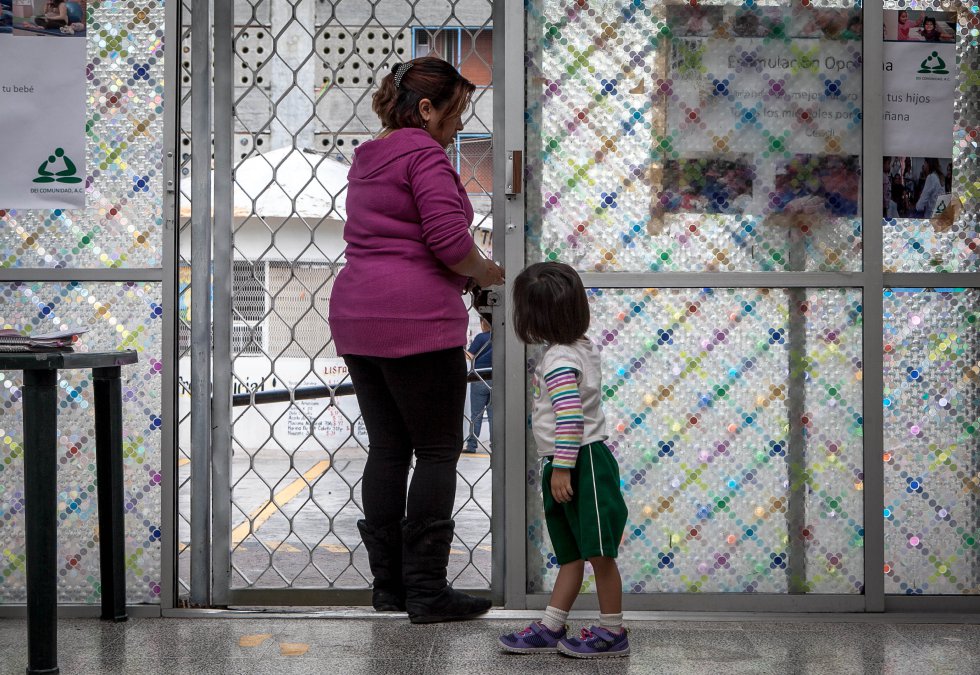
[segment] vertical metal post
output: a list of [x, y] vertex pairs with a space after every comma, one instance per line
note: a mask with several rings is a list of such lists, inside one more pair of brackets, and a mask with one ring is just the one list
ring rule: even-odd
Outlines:
[[[883, 356], [882, 352], [883, 314], [882, 186], [880, 172], [883, 150], [881, 127], [883, 90], [880, 66], [883, 62], [883, 40], [874, 32], [868, 32], [863, 42], [863, 119], [864, 127], [862, 156], [863, 178], [862, 226], [864, 258], [863, 319], [863, 361], [864, 497], [865, 609], [869, 612], [884, 612], [884, 548], [883, 421]], [[881, 26], [883, 21], [882, 3], [863, 4], [864, 26]]]
[[26, 567], [28, 630], [28, 673], [57, 673], [57, 461], [56, 457], [57, 431], [57, 370], [25, 370], [23, 391], [24, 479], [27, 563]]
[[175, 385], [178, 357], [176, 351], [176, 282], [177, 266], [176, 262], [178, 177], [176, 154], [180, 112], [179, 79], [180, 9], [182, 2], [168, 2], [165, 7], [165, 52], [164, 61], [165, 73], [164, 165], [163, 215], [162, 290], [163, 315], [162, 352], [163, 368], [161, 386], [162, 393], [161, 472], [163, 477], [161, 501], [161, 590], [160, 601], [162, 609], [172, 609], [176, 603], [177, 507], [176, 428], [178, 423]]
[[192, 258], [191, 395], [192, 399], [191, 440], [191, 604], [207, 607], [211, 603], [210, 460], [211, 422], [210, 417], [211, 379], [211, 179], [211, 65], [210, 2], [195, 2], [192, 7], [191, 68], [192, 106]]
[[800, 307], [806, 300], [807, 288], [788, 289], [788, 323], [787, 334], [789, 366], [788, 373], [788, 401], [787, 410], [789, 425], [789, 436], [787, 440], [787, 461], [789, 485], [787, 511], [787, 526], [789, 539], [788, 552], [788, 592], [793, 593], [805, 593], [807, 589], [807, 571], [806, 548], [801, 534], [806, 521], [806, 503], [808, 488], [806, 479], [808, 470], [805, 435], [802, 422], [806, 406], [806, 319]]
[[[806, 319], [800, 308], [806, 299], [807, 288], [792, 288], [787, 290], [788, 301], [787, 330], [788, 356], [787, 407], [789, 434], [787, 441], [787, 473], [789, 482], [787, 511], [788, 547], [788, 593], [805, 593], [807, 585], [806, 550], [801, 532], [806, 520], [806, 500], [808, 491], [806, 479], [807, 471], [806, 441], [802, 421], [806, 406]], [[806, 256], [805, 233], [790, 229], [789, 234], [791, 238], [789, 257], [791, 270], [804, 272], [806, 268]]]
[[[503, 406], [496, 407], [504, 414], [495, 414], [492, 432], [494, 448], [503, 448], [503, 452], [493, 452], [493, 530], [494, 534], [493, 587], [495, 598], [501, 597], [507, 609], [525, 608], [527, 584], [526, 491], [525, 468], [525, 346], [518, 340], [510, 322], [506, 320], [511, 281], [525, 265], [524, 242], [525, 203], [523, 192], [510, 200], [498, 186], [492, 197], [494, 220], [494, 252], [507, 270], [508, 281], [500, 295], [502, 302], [494, 309], [494, 392], [502, 395]], [[493, 46], [494, 77], [493, 126], [494, 185], [503, 186], [507, 151], [524, 150], [525, 140], [524, 112], [525, 106], [524, 58], [525, 50], [525, 16], [523, 2], [495, 2], [493, 8], [494, 37]]]
[[232, 367], [231, 344], [233, 276], [233, 115], [233, 23], [234, 7], [231, 0], [214, 0], [214, 165], [216, 178], [214, 188], [214, 261], [213, 278], [214, 295], [213, 320], [214, 330], [212, 416], [211, 438], [212, 466], [213, 605], [226, 605], [230, 574], [231, 504], [231, 485], [230, 481], [232, 416], [231, 404], [232, 386]]
[[[490, 586], [492, 602], [496, 605], [504, 605], [506, 601], [505, 585], [507, 577], [506, 557], [508, 524], [504, 516], [507, 494], [505, 485], [506, 455], [509, 444], [505, 436], [509, 417], [506, 405], [509, 400], [504, 391], [504, 375], [510, 354], [506, 350], [506, 291], [498, 292], [498, 305], [492, 308], [491, 344], [493, 348], [491, 367], [497, 375], [492, 382], [490, 405], [496, 407], [497, 414], [489, 421], [490, 446], [495, 450], [490, 455], [491, 477], [491, 510], [490, 525], [492, 546]], [[504, 3], [494, 2], [492, 8], [492, 22], [494, 29], [491, 60], [492, 64], [492, 84], [494, 88], [493, 109], [493, 138], [503, 138], [504, 128], [503, 93], [501, 83], [505, 77], [503, 40], [507, 33], [504, 14]], [[497, 187], [491, 197], [493, 255], [499, 262], [506, 250], [503, 222], [506, 218], [506, 199], [501, 198], [503, 191]], [[493, 184], [497, 186], [504, 184], [503, 176], [506, 148], [504, 143], [492, 143]], [[412, 44], [414, 58], [414, 36]], [[413, 35], [417, 29], [412, 27]]]
[[118, 622], [127, 620], [126, 605], [125, 532], [124, 522], [123, 435], [122, 419], [121, 366], [93, 368], [95, 408], [95, 421], [100, 567], [102, 599], [101, 618]]

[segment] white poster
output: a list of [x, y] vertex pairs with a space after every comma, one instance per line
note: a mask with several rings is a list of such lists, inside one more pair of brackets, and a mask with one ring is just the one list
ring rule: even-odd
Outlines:
[[769, 215], [800, 208], [822, 208], [827, 217], [853, 218], [859, 216], [863, 70], [860, 10], [818, 10], [793, 14], [787, 7], [768, 7], [753, 13], [737, 7], [668, 6], [668, 19], [673, 36], [669, 65], [670, 101], [666, 111], [669, 140], [663, 143], [663, 191], [657, 195], [654, 212]]
[[0, 160], [0, 209], [42, 209], [79, 208], [85, 206], [86, 49], [84, 3], [59, 0], [11, 0], [10, 4], [4, 3], [0, 28], [0, 116], [4, 123], [4, 145]]
[[952, 152], [953, 104], [956, 59], [955, 46], [950, 44], [887, 42], [884, 46], [884, 88], [883, 141], [886, 155], [950, 157]]
[[954, 111], [956, 84], [956, 13], [914, 10], [889, 10], [884, 13], [883, 114], [883, 211], [886, 218], [932, 218], [942, 213], [949, 203], [952, 189], [952, 163]]

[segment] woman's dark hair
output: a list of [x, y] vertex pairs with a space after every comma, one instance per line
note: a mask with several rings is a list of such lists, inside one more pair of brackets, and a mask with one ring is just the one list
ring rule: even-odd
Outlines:
[[[475, 86], [460, 74], [452, 65], [437, 57], [422, 57], [406, 62], [412, 66], [405, 71], [403, 64], [393, 64], [388, 75], [382, 79], [380, 87], [373, 95], [372, 108], [385, 128], [393, 130], [401, 128], [422, 127], [423, 121], [418, 108], [421, 100], [428, 98], [434, 107], [451, 115], [463, 112]], [[395, 75], [401, 65], [404, 71], [399, 86], [395, 86]]]
[[925, 158], [925, 164], [928, 170], [928, 173], [937, 173], [941, 180], [945, 180], [945, 175], [941, 167], [940, 160], [937, 158], [930, 158]]
[[514, 309], [513, 314], [516, 335], [526, 344], [571, 344], [584, 336], [590, 326], [590, 312], [587, 296], [579, 275], [567, 264], [555, 262], [534, 263], [520, 273], [515, 280], [513, 290]]

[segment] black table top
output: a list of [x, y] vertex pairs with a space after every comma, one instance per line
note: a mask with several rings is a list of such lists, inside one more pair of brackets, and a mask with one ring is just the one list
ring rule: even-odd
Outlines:
[[119, 366], [131, 364], [138, 362], [138, 353], [134, 350], [124, 350], [120, 351], [92, 352], [51, 351], [41, 352], [0, 352], [0, 369], [9, 370], [44, 370], [83, 369]]

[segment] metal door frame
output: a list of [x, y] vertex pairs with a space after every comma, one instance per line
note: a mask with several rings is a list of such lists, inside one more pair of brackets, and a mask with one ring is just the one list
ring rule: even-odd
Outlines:
[[[611, 288], [844, 288], [861, 289], [863, 310], [864, 524], [864, 594], [661, 593], [626, 595], [623, 608], [630, 610], [803, 612], [980, 611], [980, 596], [899, 596], [884, 593], [884, 472], [881, 458], [884, 447], [883, 424], [883, 290], [888, 287], [980, 287], [980, 273], [883, 273], [883, 234], [878, 206], [882, 201], [882, 186], [877, 173], [866, 168], [880, 165], [882, 154], [881, 127], [883, 80], [874, 68], [883, 58], [883, 39], [864, 39], [863, 44], [863, 113], [865, 121], [862, 148], [862, 202], [863, 264], [861, 272], [729, 272], [583, 273], [581, 277], [586, 287]], [[495, 430], [495, 438], [503, 438], [507, 449], [503, 485], [497, 485], [504, 519], [505, 550], [499, 553], [504, 570], [503, 589], [506, 609], [545, 608], [549, 594], [528, 592], [525, 485], [525, 379], [523, 347], [504, 318], [505, 305], [495, 313], [495, 327], [504, 329], [504, 349], [494, 351], [515, 361], [508, 369], [506, 360], [493, 366], [506, 368], [502, 388], [505, 416], [516, 423]], [[525, 106], [524, 61], [527, 48], [524, 3], [498, 3], [506, 6], [496, 24], [495, 63], [505, 73], [495, 101], [495, 136], [504, 139], [504, 148], [525, 150], [524, 116]], [[521, 199], [495, 201], [495, 241], [503, 241], [503, 259], [511, 279], [525, 265], [524, 242], [526, 203]], [[863, 2], [864, 26], [882, 25], [883, 4]], [[579, 599], [578, 608], [598, 609], [596, 596], [589, 594]], [[503, 158], [495, 153], [495, 181], [503, 177]]]
[[[230, 0], [191, 4], [191, 24], [208, 28], [191, 32], [191, 135], [204, 148], [213, 139], [213, 174], [208, 151], [191, 154], [193, 212], [191, 218], [191, 293], [193, 297], [190, 352], [191, 370], [191, 513], [190, 592], [187, 601], [192, 607], [225, 607], [232, 605], [369, 605], [370, 589], [319, 589], [313, 588], [231, 589], [231, 521], [232, 387], [232, 349], [233, 181], [213, 180], [212, 176], [234, 176], [234, 3]], [[501, 575], [495, 556], [491, 564], [491, 595], [498, 604], [503, 596], [498, 589]], [[502, 540], [495, 493], [492, 488], [491, 533], [498, 542]], [[173, 501], [169, 508], [176, 512], [176, 479], [170, 478], [168, 489]], [[181, 20], [175, 9], [170, 34], [180, 36]], [[174, 517], [167, 541], [175, 542], [178, 518]], [[496, 471], [503, 458], [494, 455], [491, 471]], [[179, 99], [172, 116], [179, 129]], [[493, 428], [500, 428], [502, 414], [494, 415]], [[167, 174], [177, 177], [176, 161]], [[177, 553], [174, 545], [167, 555], [175, 560]], [[492, 11], [496, 22], [502, 3]], [[169, 81], [177, 92], [176, 76]], [[176, 206], [177, 189], [170, 196]], [[170, 295], [177, 295], [175, 283]]]
[[[861, 289], [863, 296], [864, 533], [864, 594], [768, 594], [684, 593], [627, 595], [623, 606], [629, 610], [785, 611], [790, 612], [980, 611], [980, 596], [899, 596], [884, 593], [884, 520], [882, 375], [883, 290], [888, 287], [980, 287], [980, 273], [883, 273], [882, 227], [877, 209], [883, 196], [876, 172], [865, 170], [878, 164], [883, 152], [879, 123], [864, 126], [862, 151], [863, 265], [861, 272], [638, 273], [582, 274], [586, 286], [601, 288], [808, 288], [812, 287]], [[231, 372], [211, 365], [231, 363], [231, 271], [232, 186], [229, 180], [214, 186], [214, 216], [210, 219], [210, 171], [208, 152], [194, 153], [193, 279], [192, 376], [192, 438], [197, 451], [192, 459], [192, 542], [191, 603], [201, 606], [226, 606], [230, 604], [367, 604], [368, 590], [230, 589], [230, 536]], [[507, 320], [506, 293], [500, 293], [502, 302], [494, 307], [494, 414], [491, 435], [505, 451], [493, 453], [491, 598], [508, 609], [538, 609], [546, 606], [548, 595], [527, 592], [527, 557], [525, 475], [525, 390], [524, 349]], [[504, 186], [506, 152], [525, 149], [525, 80], [526, 26], [523, 2], [493, 2], [494, 121], [493, 184]], [[232, 73], [233, 2], [214, 0], [214, 167], [216, 176], [232, 176], [233, 102]], [[498, 186], [492, 197], [495, 255], [509, 271], [510, 280], [525, 266], [525, 196], [508, 197]], [[205, 29], [192, 34], [193, 133], [197, 139], [211, 135], [211, 34]], [[863, 119], [881, 120], [883, 83], [872, 67], [863, 74]], [[214, 250], [214, 348], [212, 360], [208, 295], [212, 234]], [[864, 64], [878, 64], [883, 59], [883, 40], [863, 40]], [[864, 3], [864, 25], [879, 25], [883, 18], [882, 4]], [[193, 24], [206, 27], [212, 16], [207, 2], [193, 5]], [[164, 515], [170, 524], [164, 555], [175, 559], [175, 517]], [[174, 509], [174, 478], [170, 475], [165, 508]], [[579, 608], [597, 608], [595, 595], [583, 596]], [[172, 35], [179, 35], [179, 18], [168, 10]], [[168, 62], [171, 86], [177, 68]], [[176, 162], [172, 161], [167, 175], [176, 176]], [[173, 569], [173, 559], [164, 560], [164, 570]], [[166, 287], [176, 293], [172, 279]]]

